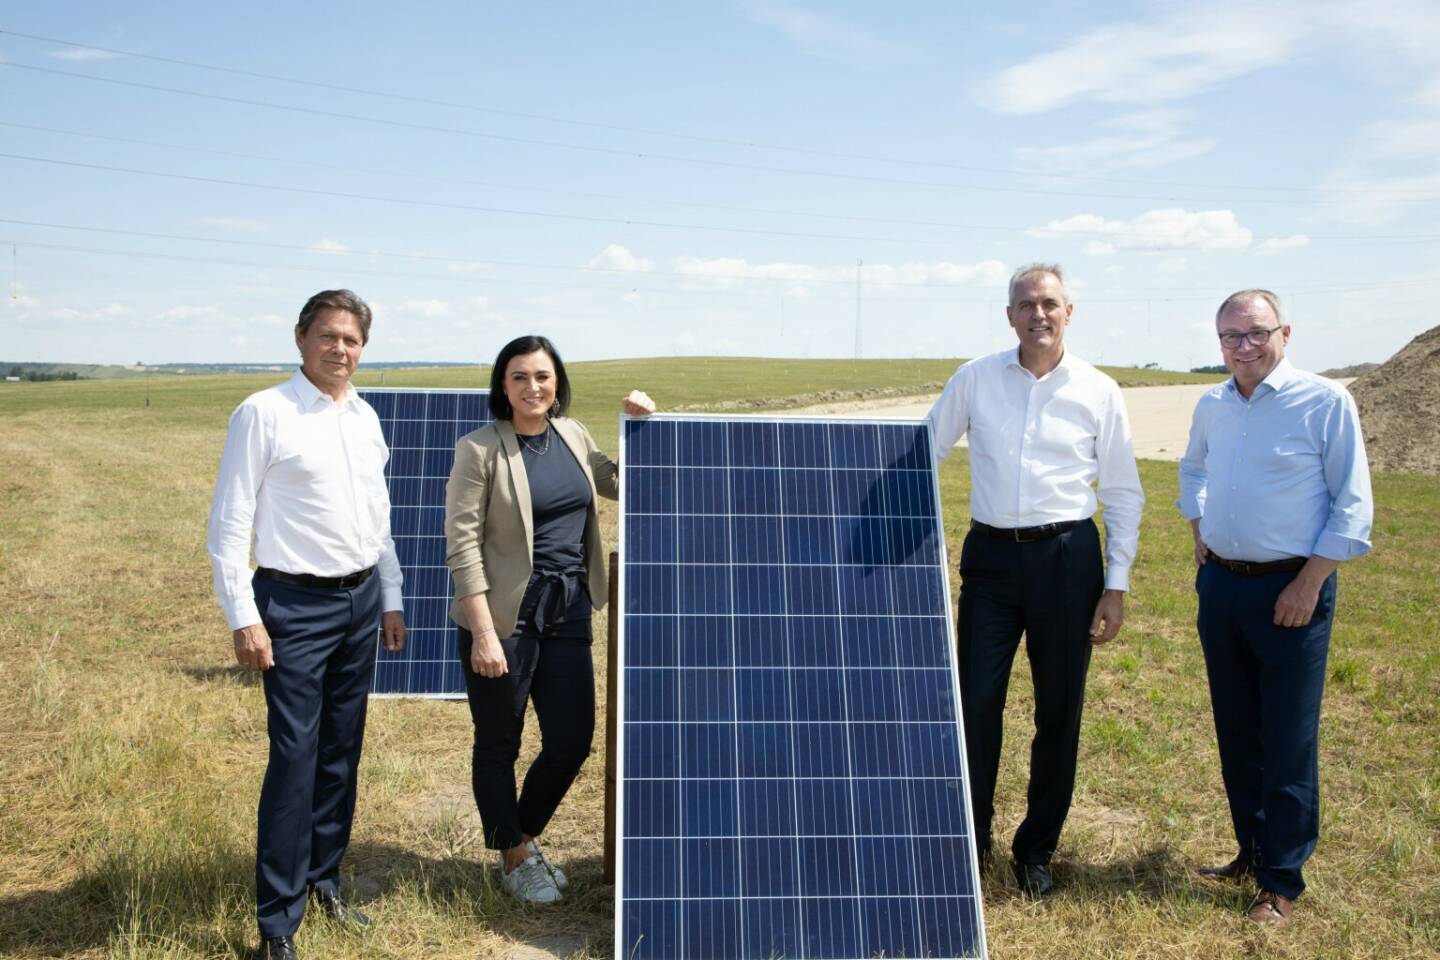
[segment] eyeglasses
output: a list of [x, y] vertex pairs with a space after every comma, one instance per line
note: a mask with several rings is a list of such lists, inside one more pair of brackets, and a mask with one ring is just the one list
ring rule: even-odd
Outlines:
[[1258, 328], [1243, 332], [1227, 331], [1218, 335], [1223, 348], [1230, 350], [1238, 349], [1244, 341], [1258, 348], [1265, 346], [1273, 333], [1281, 329], [1283, 325], [1278, 325], [1271, 328]]

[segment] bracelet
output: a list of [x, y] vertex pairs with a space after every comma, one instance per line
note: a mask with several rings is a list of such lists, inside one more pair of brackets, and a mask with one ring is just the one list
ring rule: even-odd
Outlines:
[[482, 638], [488, 635], [498, 635], [496, 629], [492, 626], [483, 629], [476, 634], [477, 637]]

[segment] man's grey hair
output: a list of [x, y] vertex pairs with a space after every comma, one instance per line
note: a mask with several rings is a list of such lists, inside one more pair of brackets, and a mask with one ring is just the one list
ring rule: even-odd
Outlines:
[[338, 310], [348, 312], [356, 318], [362, 334], [362, 345], [367, 344], [372, 321], [372, 312], [367, 303], [352, 291], [345, 289], [321, 291], [310, 298], [301, 310], [295, 329], [301, 337], [306, 336], [311, 325], [318, 314], [325, 310]]
[[1066, 303], [1070, 302], [1069, 296], [1062, 268], [1057, 264], [1036, 262], [1019, 267], [1012, 275], [1009, 282], [1008, 298], [1010, 306], [1014, 305], [1015, 290], [1018, 283], [1023, 279], [1034, 274], [1047, 273], [1053, 275], [1060, 284], [1062, 294]]
[[1268, 303], [1274, 312], [1277, 322], [1282, 326], [1286, 324], [1283, 307], [1280, 299], [1277, 294], [1269, 290], [1261, 288], [1251, 288], [1232, 293], [1222, 302], [1216, 312], [1215, 318], [1217, 322], [1228, 307], [1234, 304], [1255, 299], [1259, 299]]

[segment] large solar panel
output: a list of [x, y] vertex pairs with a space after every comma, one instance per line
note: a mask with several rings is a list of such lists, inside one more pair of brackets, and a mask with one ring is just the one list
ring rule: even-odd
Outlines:
[[617, 960], [772, 960], [776, 958], [983, 957], [986, 949], [967, 790], [938, 489], [928, 422], [860, 422], [660, 415], [622, 422], [621, 572]]
[[464, 678], [454, 648], [454, 629], [448, 615], [454, 592], [445, 558], [445, 489], [458, 439], [490, 420], [487, 390], [404, 389], [367, 388], [357, 391], [376, 411], [391, 455], [385, 472], [391, 503], [391, 529], [404, 578], [403, 602], [409, 637], [404, 651], [395, 655], [379, 646], [371, 696], [462, 698], [465, 694]]

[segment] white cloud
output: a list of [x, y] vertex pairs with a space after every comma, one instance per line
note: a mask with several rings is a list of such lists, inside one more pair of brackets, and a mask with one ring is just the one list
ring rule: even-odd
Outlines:
[[1209, 138], [1187, 139], [1181, 136], [1190, 114], [1179, 110], [1157, 109], [1120, 115], [1098, 124], [1098, 129], [1112, 132], [1076, 143], [1042, 147], [1020, 147], [1013, 154], [1022, 166], [1038, 171], [1101, 173], [1112, 171], [1149, 169], [1203, 155], [1213, 149], [1215, 141]]
[[343, 254], [348, 253], [352, 250], [348, 245], [326, 238], [324, 238], [316, 243], [310, 245], [309, 249], [314, 252], [337, 254]]
[[1100, 256], [1112, 254], [1120, 249], [1151, 250], [1243, 251], [1253, 242], [1253, 232], [1239, 224], [1231, 210], [1191, 211], [1171, 208], [1148, 211], [1130, 220], [1108, 220], [1096, 214], [1081, 214], [1029, 229], [1029, 235], [1039, 238], [1091, 237], [1084, 252]]
[[972, 89], [972, 94], [982, 105], [1001, 113], [1027, 114], [1047, 111], [1086, 97], [1111, 102], [1157, 103], [1191, 96], [1224, 82], [1289, 59], [1299, 41], [1310, 29], [1310, 19], [1287, 10], [1257, 10], [1232, 4], [1222, 11], [1206, 5], [1180, 10], [1155, 21], [1110, 24], [1088, 32], [1064, 46], [1010, 66]]
[[883, 38], [864, 28], [831, 15], [803, 8], [793, 4], [753, 0], [741, 4], [742, 11], [754, 22], [777, 30], [807, 54], [825, 59], [882, 63], [894, 63], [921, 59], [919, 52], [903, 44]]
[[1260, 255], [1270, 255], [1289, 250], [1296, 249], [1308, 246], [1310, 239], [1307, 235], [1297, 234], [1288, 237], [1267, 239], [1260, 244], [1256, 252]]
[[91, 61], [115, 59], [121, 55], [103, 50], [76, 47], [54, 52], [47, 54], [50, 58], [69, 61]]
[[131, 315], [135, 312], [124, 304], [113, 303], [89, 311], [72, 308], [61, 308], [51, 311], [50, 315], [53, 319], [65, 321], [91, 321], [118, 318]]
[[431, 319], [448, 316], [451, 308], [447, 301], [435, 299], [426, 299], [422, 300], [409, 300], [401, 302], [397, 308], [397, 312], [403, 315], [411, 315]]
[[158, 316], [166, 320], [192, 320], [219, 316], [221, 311], [213, 305], [178, 305], [161, 312]]
[[617, 244], [609, 244], [598, 254], [585, 264], [588, 269], [630, 272], [645, 272], [654, 269], [654, 261], [633, 254], [627, 247]]

